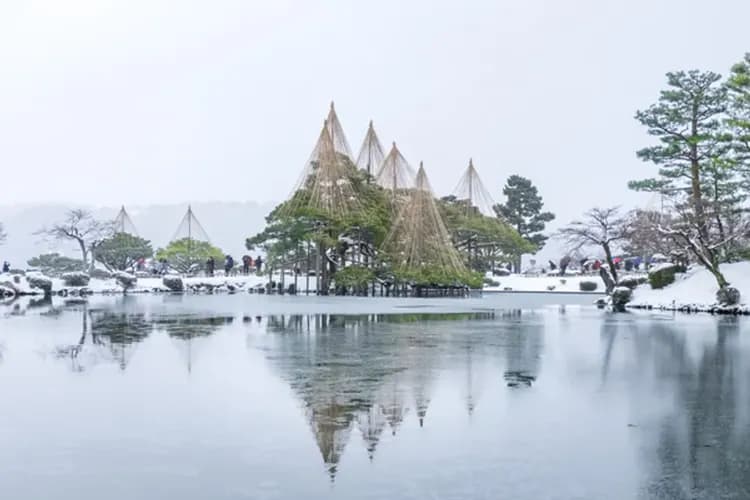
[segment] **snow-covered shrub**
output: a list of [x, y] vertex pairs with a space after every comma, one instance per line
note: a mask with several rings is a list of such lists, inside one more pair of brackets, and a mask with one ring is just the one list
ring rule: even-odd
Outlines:
[[641, 279], [634, 277], [627, 277], [620, 280], [618, 284], [619, 287], [625, 287], [629, 289], [635, 289], [638, 285], [642, 283]]
[[660, 289], [665, 287], [675, 281], [675, 274], [679, 272], [684, 272], [684, 268], [675, 264], [669, 263], [664, 263], [654, 266], [649, 272], [648, 279], [652, 289]]
[[737, 305], [740, 300], [740, 293], [738, 289], [728, 286], [719, 289], [716, 295], [718, 303], [723, 306], [730, 306]]
[[579, 290], [589, 292], [597, 290], [598, 286], [598, 283], [594, 281], [581, 281], [579, 284]]
[[184, 289], [184, 285], [183, 281], [181, 277], [176, 275], [165, 275], [162, 281], [164, 286], [168, 288], [170, 291], [177, 292], [182, 292]]
[[489, 278], [484, 278], [484, 285], [490, 287], [498, 287], [500, 286], [500, 282], [496, 280]]
[[612, 300], [612, 305], [617, 309], [622, 310], [627, 303], [631, 300], [632, 296], [632, 291], [630, 288], [623, 286], [618, 286], [613, 290], [611, 298]]
[[32, 289], [37, 289], [42, 290], [45, 295], [49, 295], [52, 290], [52, 280], [40, 274], [35, 274], [27, 276], [27, 280]]
[[88, 286], [90, 279], [89, 275], [83, 272], [78, 271], [76, 272], [72, 272], [64, 273], [61, 277], [65, 285], [69, 287], [79, 287]]
[[112, 274], [119, 285], [126, 291], [134, 287], [137, 282], [137, 278], [133, 275], [122, 271], [118, 271]]
[[9, 270], [9, 274], [14, 275], [26, 276], [26, 271], [21, 269], [15, 269], [15, 268]]
[[104, 280], [109, 279], [113, 276], [112, 275], [109, 271], [102, 269], [94, 268], [96, 269], [91, 270], [89, 274], [89, 275], [91, 279]]

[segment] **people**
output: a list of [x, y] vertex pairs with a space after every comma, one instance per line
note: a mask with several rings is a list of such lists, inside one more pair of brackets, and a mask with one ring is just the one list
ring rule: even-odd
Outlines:
[[215, 260], [213, 256], [210, 256], [206, 262], [206, 272], [207, 276], [212, 277], [214, 276], [215, 264]]
[[7, 273], [9, 272], [11, 267], [9, 262], [8, 261], [4, 261], [3, 263], [2, 270], [3, 273]]
[[168, 271], [169, 267], [168, 262], [166, 258], [162, 258], [159, 262], [160, 262], [160, 274], [164, 275], [168, 274]]
[[258, 255], [255, 260], [256, 273], [261, 274], [263, 261], [260, 255]]
[[242, 258], [243, 267], [242, 269], [243, 275], [248, 275], [250, 271], [250, 269], [252, 265], [252, 258], [248, 255], [244, 255]]
[[224, 269], [225, 271], [225, 276], [229, 276], [231, 272], [234, 267], [234, 261], [231, 255], [227, 254], [225, 257]]

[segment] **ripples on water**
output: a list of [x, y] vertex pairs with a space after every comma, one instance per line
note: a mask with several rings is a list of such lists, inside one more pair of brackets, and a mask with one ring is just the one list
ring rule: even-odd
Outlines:
[[166, 297], [96, 298], [69, 302], [36, 301], [0, 306], [0, 492], [3, 498], [431, 498], [690, 499], [750, 498], [750, 366], [748, 362], [750, 322], [743, 318], [649, 314], [613, 314], [588, 307], [530, 305], [485, 301], [303, 300], [250, 297]]

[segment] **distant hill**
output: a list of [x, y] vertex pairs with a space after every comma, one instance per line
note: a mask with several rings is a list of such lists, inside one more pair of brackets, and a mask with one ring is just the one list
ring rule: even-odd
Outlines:
[[[0, 220], [4, 225], [9, 238], [0, 248], [0, 260], [8, 260], [15, 267], [25, 267], [28, 259], [41, 253], [56, 252], [74, 257], [79, 255], [74, 245], [42, 241], [34, 232], [63, 218], [66, 210], [73, 208], [90, 208], [95, 216], [102, 219], [113, 219], [121, 207], [89, 207], [81, 205], [41, 204], [35, 205], [0, 206]], [[193, 212], [207, 232], [212, 243], [237, 258], [246, 252], [244, 245], [245, 238], [263, 230], [266, 215], [271, 211], [274, 205], [251, 202], [205, 202], [192, 204]], [[126, 207], [141, 237], [151, 240], [155, 249], [167, 244], [173, 236], [187, 209], [186, 204], [135, 206]]]

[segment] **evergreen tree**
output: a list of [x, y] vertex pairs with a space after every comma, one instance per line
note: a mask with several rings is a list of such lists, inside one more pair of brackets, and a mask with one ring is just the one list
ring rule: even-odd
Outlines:
[[146, 259], [153, 256], [153, 250], [149, 241], [139, 237], [126, 233], [119, 232], [112, 236], [103, 240], [99, 245], [95, 253], [95, 259], [106, 267], [109, 271], [123, 271], [132, 268], [140, 258]]
[[204, 267], [208, 259], [213, 256], [216, 262], [220, 263], [224, 257], [222, 250], [212, 245], [208, 242], [185, 238], [169, 242], [166, 248], [157, 250], [156, 255], [157, 260], [166, 259], [170, 267], [181, 273], [186, 273], [193, 272]]
[[[543, 247], [548, 237], [542, 233], [546, 224], [555, 218], [553, 213], [543, 211], [543, 200], [537, 189], [530, 180], [518, 175], [512, 175], [508, 179], [502, 193], [506, 196], [506, 204], [499, 204], [494, 207], [496, 214], [519, 233], [524, 239], [534, 246], [533, 251], [537, 251]], [[520, 255], [517, 255], [515, 264], [516, 272], [520, 272]]]
[[668, 88], [662, 92], [657, 102], [646, 110], [637, 112], [636, 119], [648, 129], [648, 134], [658, 138], [659, 143], [636, 152], [640, 159], [654, 163], [659, 169], [657, 177], [628, 183], [631, 189], [661, 193], [675, 211], [669, 223], [659, 223], [659, 230], [687, 247], [696, 259], [713, 273], [721, 290], [729, 285], [719, 268], [720, 262], [725, 259], [727, 245], [735, 235], [727, 233], [727, 224], [738, 205], [736, 175], [737, 171], [731, 157], [731, 137], [727, 132], [725, 119], [728, 106], [728, 89], [719, 83], [721, 76], [713, 72], [687, 71], [667, 73]]

